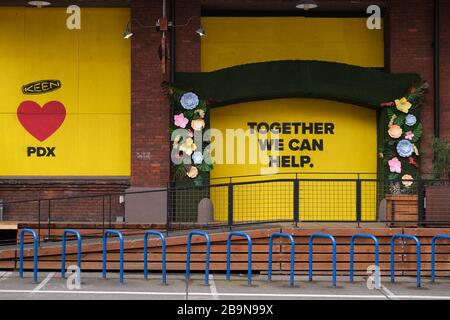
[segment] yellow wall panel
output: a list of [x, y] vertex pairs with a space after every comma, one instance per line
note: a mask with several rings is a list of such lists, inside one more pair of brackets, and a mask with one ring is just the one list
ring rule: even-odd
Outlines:
[[[0, 159], [0, 176], [130, 176], [130, 155], [131, 73], [130, 42], [122, 39], [123, 27], [130, 19], [130, 9], [120, 8], [103, 9], [97, 8], [81, 8], [81, 30], [69, 30], [66, 26], [67, 14], [65, 8], [45, 8], [1, 7], [0, 12], [0, 70], [0, 82], [2, 97], [0, 104], [0, 148], [2, 155]], [[52, 101], [57, 101], [65, 105], [66, 117], [60, 128], [44, 141], [40, 141], [27, 131], [20, 122], [17, 114], [19, 105], [25, 101], [33, 101], [39, 104], [42, 110], [45, 104]], [[22, 86], [35, 81], [52, 79], [60, 80], [62, 86], [58, 90], [37, 95], [26, 95], [22, 93]], [[28, 147], [41, 148], [55, 148], [55, 157], [46, 157], [28, 156], [27, 151]], [[36, 126], [43, 126], [47, 122], [42, 122]]]
[[366, 18], [315, 18], [293, 17], [203, 17], [201, 21], [208, 36], [202, 38], [202, 71], [212, 71], [228, 67], [250, 63], [283, 60], [315, 60], [337, 62], [357, 65], [365, 67], [384, 67], [384, 39], [383, 30], [369, 30], [366, 26]]
[[[317, 181], [302, 181], [300, 188], [300, 219], [307, 221], [355, 220], [356, 214], [356, 186], [354, 181], [320, 181], [320, 179], [356, 179], [356, 175], [339, 175], [339, 173], [377, 173], [377, 120], [375, 111], [339, 102], [313, 99], [280, 99], [268, 101], [259, 101], [232, 105], [211, 110], [211, 128], [220, 129], [225, 137], [225, 129], [248, 129], [247, 122], [312, 122], [333, 122], [336, 127], [336, 134], [327, 136], [303, 135], [280, 135], [286, 142], [294, 138], [324, 139], [324, 151], [311, 151], [294, 152], [288, 149], [280, 152], [280, 156], [295, 156], [306, 155], [311, 157], [314, 167], [294, 168], [279, 168], [278, 173], [305, 173], [300, 179], [312, 179]], [[203, 17], [202, 22], [207, 34], [202, 40], [202, 71], [207, 72], [249, 63], [283, 60], [317, 60], [380, 68], [384, 67], [384, 30], [367, 30], [365, 18], [314, 18], [292, 17]], [[236, 186], [234, 193], [234, 221], [292, 220], [293, 212], [293, 187], [291, 182], [271, 182], [261, 184]], [[246, 164], [216, 163], [211, 174], [212, 183], [225, 183], [229, 180], [220, 177], [260, 175], [268, 163], [250, 164], [247, 149]], [[362, 186], [362, 215], [364, 220], [376, 219], [376, 205], [377, 187], [376, 182], [364, 182]], [[227, 203], [222, 201], [223, 189], [216, 187], [211, 189], [211, 198], [214, 204], [216, 220], [227, 220]], [[256, 178], [233, 179], [237, 182], [286, 178], [291, 179], [296, 175], [281, 175]], [[376, 177], [372, 174], [360, 176], [364, 179], [372, 179]], [[337, 173], [324, 175], [319, 173]], [[225, 158], [227, 152], [224, 146]]]

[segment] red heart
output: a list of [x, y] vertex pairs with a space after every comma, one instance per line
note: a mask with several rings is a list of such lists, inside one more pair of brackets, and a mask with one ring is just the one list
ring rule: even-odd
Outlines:
[[57, 131], [64, 122], [66, 115], [66, 110], [64, 106], [61, 102], [55, 101], [48, 102], [42, 107], [37, 103], [33, 101], [24, 101], [19, 106], [17, 112], [18, 119], [24, 128], [33, 136], [40, 141], [43, 142]]

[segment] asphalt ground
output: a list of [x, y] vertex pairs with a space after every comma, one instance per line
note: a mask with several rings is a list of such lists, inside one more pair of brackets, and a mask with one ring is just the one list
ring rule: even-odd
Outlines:
[[[437, 279], [434, 284], [428, 279], [422, 279], [422, 288], [416, 288], [416, 278], [397, 278], [395, 283], [391, 283], [389, 278], [382, 278], [381, 289], [369, 289], [366, 279], [355, 277], [355, 283], [350, 283], [348, 277], [338, 277], [337, 288], [332, 287], [331, 277], [315, 277], [313, 282], [309, 282], [306, 276], [295, 276], [295, 286], [289, 286], [289, 277], [282, 275], [274, 275], [272, 281], [267, 281], [267, 276], [257, 275], [252, 276], [252, 286], [248, 287], [246, 275], [232, 275], [231, 281], [226, 281], [225, 274], [210, 275], [209, 285], [204, 285], [204, 274], [192, 274], [190, 282], [186, 282], [183, 274], [168, 274], [166, 286], [162, 284], [162, 278], [160, 274], [151, 274], [148, 280], [144, 280], [143, 275], [135, 273], [125, 274], [124, 284], [119, 283], [119, 273], [107, 273], [107, 279], [103, 279], [101, 273], [81, 273], [81, 288], [69, 288], [67, 279], [62, 279], [60, 273], [50, 272], [39, 272], [38, 284], [33, 282], [33, 272], [26, 272], [22, 280], [17, 272], [0, 271], [0, 300], [260, 300], [264, 301], [279, 300], [450, 300], [450, 278]], [[74, 281], [68, 281], [73, 285]]]

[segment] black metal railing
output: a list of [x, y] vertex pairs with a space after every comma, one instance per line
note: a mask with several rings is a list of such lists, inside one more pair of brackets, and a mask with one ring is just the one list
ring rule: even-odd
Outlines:
[[[52, 230], [58, 227], [58, 223], [83, 224], [83, 228], [102, 229], [115, 228], [116, 223], [130, 222], [126, 215], [125, 204], [128, 196], [133, 195], [134, 202], [140, 197], [145, 198], [151, 195], [161, 204], [150, 203], [147, 209], [150, 214], [155, 207], [164, 207], [165, 222], [160, 225], [168, 231], [195, 228], [231, 227], [247, 224], [284, 222], [296, 225], [307, 222], [354, 223], [358, 226], [362, 223], [384, 223], [391, 226], [420, 226], [429, 227], [450, 225], [450, 184], [448, 180], [393, 181], [365, 178], [370, 174], [355, 174], [350, 179], [348, 174], [337, 174], [332, 178], [323, 178], [319, 175], [284, 174], [270, 177], [246, 177], [220, 178], [228, 181], [217, 183], [218, 179], [212, 179], [210, 185], [195, 187], [179, 187], [169, 186], [163, 189], [136, 192], [103, 194], [3, 202], [3, 215], [6, 220], [26, 221], [36, 223], [39, 231], [44, 230], [48, 239], [52, 239]], [[154, 223], [150, 217], [146, 223]]]

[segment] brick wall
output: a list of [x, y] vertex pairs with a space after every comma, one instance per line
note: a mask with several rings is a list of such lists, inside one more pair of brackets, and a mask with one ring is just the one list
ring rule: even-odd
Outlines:
[[[36, 201], [27, 201], [38, 199], [52, 199], [83, 196], [99, 195], [123, 192], [129, 185], [128, 179], [122, 180], [50, 180], [33, 179], [27, 180], [9, 180], [0, 180], [0, 198], [6, 203], [4, 207], [4, 216], [5, 220], [14, 221], [38, 221], [39, 215], [39, 203]], [[115, 217], [124, 215], [124, 205], [119, 203], [119, 196], [105, 197], [96, 197], [89, 198], [60, 200], [52, 200], [50, 206], [50, 221], [54, 222], [59, 221], [72, 221], [99, 222], [103, 221], [103, 213], [106, 221], [109, 221], [111, 212], [111, 218], [114, 223]], [[43, 200], [41, 203], [41, 221], [46, 222], [49, 218], [49, 202]]]
[[[169, 119], [169, 106], [167, 98], [162, 94], [161, 83], [169, 77], [162, 74], [158, 50], [161, 40], [161, 33], [152, 28], [144, 28], [139, 25], [152, 26], [162, 15], [162, 1], [133, 0], [131, 10], [132, 19], [136, 19], [140, 22], [132, 21], [132, 28], [134, 35], [132, 39], [132, 187], [165, 187], [170, 180], [170, 168]], [[200, 10], [200, 0], [178, 0], [176, 6], [176, 25], [184, 25], [193, 16], [188, 26], [176, 28], [176, 39], [177, 43], [176, 58], [177, 71], [200, 71], [200, 40], [195, 31], [199, 26]]]
[[[423, 172], [429, 172], [432, 165], [433, 155], [430, 146], [430, 138], [434, 131], [434, 103], [433, 92], [434, 88], [433, 73], [434, 54], [433, 49], [434, 36], [433, 31], [433, 1], [425, 0], [392, 0], [389, 15], [390, 40], [388, 44], [390, 53], [389, 61], [392, 73], [411, 72], [418, 73], [431, 85], [426, 95], [422, 111], [422, 119], [425, 134], [422, 144], [422, 158]], [[450, 3], [446, 1], [441, 1], [441, 65], [441, 136], [450, 136], [450, 89], [450, 80], [448, 76], [450, 69], [450, 31], [447, 27], [450, 16]]]
[[[155, 21], [162, 16], [162, 1], [133, 0], [131, 5], [132, 29], [134, 36], [132, 40], [132, 77], [131, 170], [132, 174], [130, 180], [17, 180], [0, 180], [0, 198], [9, 201], [20, 199], [43, 198], [114, 192], [122, 192], [128, 187], [165, 187], [170, 180], [169, 143], [169, 104], [162, 92], [160, 83], [168, 78], [162, 75], [158, 51], [162, 35], [154, 29]], [[432, 157], [429, 146], [429, 137], [433, 132], [433, 5], [431, 0], [391, 0], [391, 10], [389, 10], [390, 32], [387, 45], [390, 53], [387, 60], [392, 72], [417, 72], [430, 83], [430, 89], [426, 96], [422, 117], [425, 128], [425, 138], [422, 145], [424, 170], [428, 171], [431, 165]], [[199, 27], [201, 11], [200, 0], [177, 0], [176, 25], [184, 25], [192, 17], [188, 26], [176, 28], [176, 63], [177, 71], [200, 72], [200, 38], [194, 31]], [[441, 82], [441, 136], [450, 136], [450, 80], [448, 76], [450, 72], [450, 30], [446, 25], [450, 18], [450, 2], [441, 0]], [[80, 218], [90, 212], [96, 217], [101, 203], [93, 200], [61, 205], [71, 208], [71, 219]], [[30, 208], [23, 208], [6, 212], [6, 217], [11, 220], [29, 220], [37, 213], [30, 203]], [[115, 210], [118, 215], [122, 215], [122, 209], [119, 205]]]
[[440, 26], [441, 38], [441, 65], [440, 69], [441, 73], [441, 84], [440, 88], [441, 94], [441, 136], [446, 137], [450, 137], [450, 64], [450, 30], [448, 26], [450, 19], [450, 1], [441, 0], [441, 6], [440, 10], [441, 20]]

